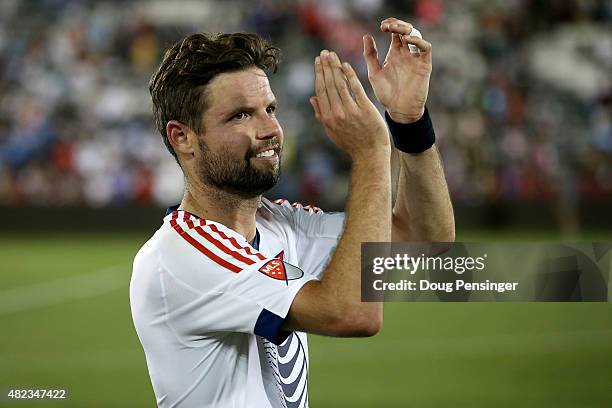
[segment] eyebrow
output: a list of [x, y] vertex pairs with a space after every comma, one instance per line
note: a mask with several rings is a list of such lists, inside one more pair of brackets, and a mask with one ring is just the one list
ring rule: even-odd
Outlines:
[[[257, 109], [251, 105], [245, 105], [247, 104], [238, 106], [230, 111], [226, 113], [222, 113], [220, 116], [228, 119], [241, 112], [245, 112], [250, 113], [254, 112]], [[276, 107], [278, 107], [278, 103], [277, 99], [273, 99], [272, 101], [267, 104], [267, 107], [271, 106]]]

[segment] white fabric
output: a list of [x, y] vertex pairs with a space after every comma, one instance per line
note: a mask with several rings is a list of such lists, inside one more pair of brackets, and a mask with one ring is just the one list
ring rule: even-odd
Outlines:
[[[180, 407], [307, 407], [308, 346], [305, 333], [293, 333], [279, 346], [272, 343], [282, 341], [282, 331], [278, 330], [300, 288], [309, 280], [320, 279], [343, 227], [343, 214], [328, 214], [287, 203], [275, 204], [263, 199], [257, 214], [257, 229], [260, 236], [259, 251], [251, 247], [242, 236], [218, 223], [201, 219], [182, 211], [176, 211], [165, 217], [161, 227], [136, 255], [130, 287], [130, 301], [134, 323], [145, 352], [149, 372], [159, 408]], [[275, 279], [277, 261], [268, 262], [282, 256], [287, 276]], [[303, 273], [289, 265], [299, 267]]]

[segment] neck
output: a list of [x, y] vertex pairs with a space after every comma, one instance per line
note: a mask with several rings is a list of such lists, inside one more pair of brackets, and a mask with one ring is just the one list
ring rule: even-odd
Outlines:
[[260, 202], [261, 196], [251, 198], [247, 198], [209, 186], [201, 184], [197, 185], [186, 182], [185, 191], [179, 209], [189, 212], [202, 218], [220, 223], [240, 234], [250, 243], [254, 238], [256, 233], [256, 223], [255, 215]]

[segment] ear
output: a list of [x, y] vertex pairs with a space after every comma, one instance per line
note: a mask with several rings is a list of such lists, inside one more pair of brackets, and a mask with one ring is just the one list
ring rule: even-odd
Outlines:
[[175, 120], [170, 120], [166, 126], [166, 135], [171, 145], [177, 154], [178, 155], [183, 154], [194, 155], [196, 138], [194, 133], [187, 125]]

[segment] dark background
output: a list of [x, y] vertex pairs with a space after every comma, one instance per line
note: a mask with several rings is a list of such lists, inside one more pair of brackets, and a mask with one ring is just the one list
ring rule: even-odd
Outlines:
[[[326, 210], [342, 210], [346, 194], [349, 162], [328, 140], [314, 117], [307, 97], [313, 94], [312, 60], [322, 48], [332, 49], [356, 66], [368, 91], [361, 37], [367, 31], [375, 34], [382, 59], [390, 39], [378, 31], [380, 20], [391, 15], [412, 21], [434, 45], [434, 67], [428, 104], [433, 117], [450, 190], [456, 209], [459, 228], [546, 228], [567, 235], [577, 234], [584, 228], [609, 228], [612, 224], [612, 142], [611, 109], [612, 35], [609, 29], [612, 12], [610, 1], [390, 1], [374, 0], [340, 1], [323, 0], [285, 1], [85, 1], [45, 0], [37, 1], [4, 1], [0, 6], [0, 204], [8, 218], [20, 218], [20, 224], [8, 223], [5, 228], [19, 228], [28, 223], [54, 229], [40, 219], [53, 219], [59, 208], [91, 229], [99, 225], [76, 208], [113, 209], [106, 213], [122, 219], [115, 227], [156, 226], [159, 212], [146, 210], [178, 203], [182, 190], [180, 171], [153, 128], [147, 83], [165, 48], [185, 34], [195, 32], [256, 31], [282, 48], [284, 64], [270, 80], [280, 102], [279, 116], [286, 135], [282, 181], [268, 196], [315, 204]], [[16, 208], [27, 208], [30, 215], [24, 218]], [[64, 220], [54, 227], [66, 227]]]

